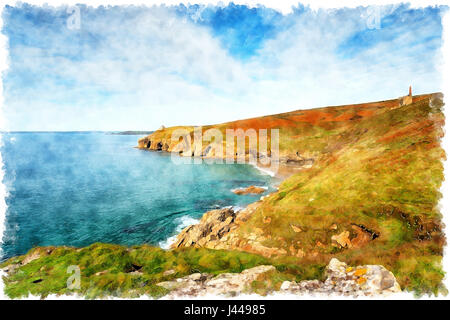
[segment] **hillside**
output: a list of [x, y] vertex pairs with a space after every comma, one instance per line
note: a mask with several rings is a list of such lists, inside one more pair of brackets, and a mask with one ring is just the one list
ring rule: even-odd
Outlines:
[[[306, 160], [315, 160], [328, 156], [344, 146], [352, 144], [354, 139], [360, 134], [355, 127], [362, 121], [400, 107], [400, 99], [390, 100], [359, 104], [301, 110], [285, 113], [212, 125], [202, 126], [202, 133], [212, 128], [218, 129], [224, 135], [223, 144], [224, 154], [226, 149], [225, 133], [227, 129], [235, 130], [240, 129], [244, 130], [253, 129], [257, 131], [261, 129], [268, 129], [268, 137], [267, 150], [270, 155], [270, 129], [279, 129], [279, 143], [280, 161], [284, 164], [304, 164]], [[152, 150], [174, 151], [179, 141], [172, 141], [171, 136], [175, 130], [184, 129], [189, 132], [193, 151], [195, 151], [193, 126], [177, 126], [173, 127], [160, 129], [138, 141], [138, 148]], [[226, 155], [218, 155], [206, 153], [208, 143], [204, 142], [201, 149], [196, 151], [205, 157], [223, 157]], [[431, 95], [423, 95], [413, 96], [411, 101], [416, 102], [429, 99]], [[248, 156], [248, 142], [245, 147]]]
[[[51, 250], [49, 254], [39, 255], [31, 264], [23, 264], [24, 259], [33, 255], [33, 251], [22, 257], [10, 259], [1, 266], [12, 269], [6, 279], [6, 288], [11, 296], [20, 296], [29, 291], [41, 294], [68, 292], [60, 286], [66, 285], [62, 267], [81, 259], [85, 264], [86, 275], [92, 277], [99, 272], [99, 283], [90, 282], [92, 292], [107, 288], [133, 290], [133, 294], [148, 293], [158, 296], [162, 294], [160, 289], [137, 289], [142, 277], [152, 274], [149, 285], [164, 279], [163, 272], [174, 268], [178, 271], [170, 275], [171, 279], [200, 271], [207, 271], [216, 274], [229, 271], [236, 272], [262, 264], [271, 264], [277, 267], [277, 274], [264, 283], [268, 287], [278, 291], [282, 280], [322, 279], [324, 270], [333, 257], [350, 265], [381, 265], [393, 273], [402, 289], [413, 290], [416, 294], [446, 292], [443, 286], [442, 256], [445, 239], [441, 217], [437, 204], [441, 196], [439, 189], [443, 180], [443, 163], [446, 154], [439, 144], [443, 134], [444, 116], [442, 112], [443, 102], [441, 94], [413, 96], [410, 103], [401, 106], [398, 99], [370, 103], [305, 110], [203, 127], [203, 131], [215, 127], [222, 131], [235, 128], [280, 129], [280, 164], [295, 169], [280, 185], [278, 190], [238, 212], [228, 208], [207, 212], [198, 225], [188, 227], [180, 233], [170, 252], [145, 246], [126, 249], [120, 246], [97, 245], [78, 250], [71, 248]], [[138, 142], [138, 147], [143, 149], [173, 151], [178, 141], [172, 142], [170, 136], [176, 128], [185, 128], [193, 135], [193, 127], [171, 127], [156, 131]], [[146, 266], [143, 275], [131, 275], [133, 265]], [[45, 279], [56, 275], [57, 279], [45, 287]], [[205, 157], [218, 157], [205, 152], [205, 143], [201, 150]], [[82, 287], [81, 292], [88, 295], [87, 287]], [[41, 284], [32, 282], [41, 279]]]
[[[382, 264], [395, 274], [403, 288], [413, 289], [419, 292], [437, 291], [443, 276], [441, 265], [442, 252], [445, 238], [442, 232], [441, 216], [436, 206], [440, 197], [439, 189], [443, 179], [443, 160], [446, 156], [439, 143], [443, 133], [442, 97], [436, 94], [415, 98], [412, 104], [396, 107], [393, 100], [370, 104], [301, 111], [267, 118], [273, 123], [274, 118], [290, 121], [295, 117], [299, 122], [297, 128], [282, 129], [285, 153], [294, 150], [315, 155], [315, 162], [311, 168], [304, 168], [284, 181], [276, 192], [235, 215], [234, 222], [226, 227], [231, 231], [209, 237], [209, 233], [200, 229], [201, 238], [185, 229], [174, 246], [199, 245], [210, 248], [235, 249], [271, 256], [297, 256], [300, 264], [326, 264], [333, 256], [353, 264]], [[356, 120], [354, 114], [362, 115]]]

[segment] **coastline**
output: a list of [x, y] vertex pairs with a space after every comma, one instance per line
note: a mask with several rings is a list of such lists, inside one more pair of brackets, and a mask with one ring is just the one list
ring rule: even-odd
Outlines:
[[[187, 226], [162, 245], [173, 249], [167, 250], [144, 245], [129, 247], [111, 244], [112, 258], [122, 251], [131, 253], [118, 269], [113, 263], [110, 268], [115, 271], [111, 276], [139, 277], [154, 269], [148, 253], [167, 256], [189, 255], [188, 261], [198, 263], [195, 270], [215, 271], [222, 264], [228, 265], [230, 255], [240, 259], [250, 254], [272, 261], [282, 261], [299, 269], [298, 274], [310, 280], [320, 278], [325, 267], [335, 258], [350, 266], [382, 266], [394, 275], [402, 289], [414, 291], [419, 295], [430, 293], [437, 294], [445, 292], [442, 269], [443, 246], [446, 240], [439, 211], [433, 208], [439, 196], [436, 186], [442, 181], [442, 160], [444, 154], [439, 142], [443, 134], [441, 127], [443, 123], [442, 101], [437, 98], [395, 108], [383, 108], [365, 118], [356, 118], [343, 124], [326, 123], [328, 129], [320, 128], [322, 134], [298, 139], [296, 134], [287, 136], [295, 143], [292, 150], [310, 147], [303, 155], [307, 161], [316, 156], [314, 163], [306, 163], [300, 158], [295, 161], [285, 158], [287, 166], [281, 164], [275, 176], [283, 181], [276, 191], [261, 197], [244, 208], [226, 207], [205, 212], [199, 221], [180, 218], [178, 229]], [[9, 280], [7, 290], [46, 288], [35, 284], [45, 280], [48, 275], [44, 268], [36, 274], [30, 274], [29, 281], [16, 282], [16, 270], [27, 270], [27, 260], [35, 257], [33, 248], [25, 257], [15, 257], [5, 263]], [[186, 264], [176, 262], [177, 271], [158, 269], [173, 274], [172, 278], [181, 279], [193, 272]], [[67, 246], [54, 249], [41, 248], [47, 256], [56, 250], [55, 263], [64, 263]], [[92, 276], [101, 277], [112, 271], [100, 266]], [[284, 285], [285, 290], [301, 290], [297, 282]], [[84, 249], [89, 255], [96, 256], [98, 248], [94, 245]], [[250, 267], [233, 261], [239, 272]], [[369, 279], [359, 277], [357, 285], [363, 286]], [[136, 251], [145, 258], [136, 259]], [[150, 269], [140, 271], [146, 263]], [[265, 174], [268, 170], [258, 170], [259, 173]], [[419, 179], [417, 175], [433, 179]], [[314, 152], [320, 147], [321, 153]], [[157, 278], [164, 281], [172, 279]], [[283, 277], [289, 274], [283, 271]]]
[[[258, 163], [244, 163], [256, 169], [260, 174], [269, 176], [272, 178], [271, 187], [276, 190], [261, 196], [258, 199], [244, 207], [232, 206], [226, 206], [212, 210], [212, 211], [217, 210], [231, 209], [236, 213], [247, 210], [250, 207], [254, 208], [263, 199], [278, 191], [278, 187], [281, 183], [292, 175], [303, 169], [308, 169], [313, 165], [299, 166], [286, 164], [278, 160], [277, 171], [271, 170], [271, 166], [266, 166], [258, 165]], [[182, 217], [180, 222], [176, 228], [176, 233], [164, 240], [159, 242], [158, 245], [161, 249], [167, 250], [171, 250], [173, 245], [184, 230], [188, 229], [200, 224], [203, 217], [208, 214], [211, 210], [203, 213], [201, 217], [197, 219], [187, 216]], [[155, 150], [138, 146], [133, 147], [141, 150], [166, 154], [168, 156], [175, 151], [161, 150]], [[211, 159], [211, 157], [197, 156], [193, 156], [188, 159], [200, 159], [202, 160]], [[250, 186], [243, 186], [230, 190], [230, 193], [237, 189], [244, 189]], [[269, 190], [269, 186], [256, 186], [264, 189]], [[176, 154], [174, 155], [178, 157], [182, 157], [182, 155]]]
[[[239, 213], [240, 211], [244, 211], [250, 206], [254, 207], [258, 202], [274, 193], [278, 190], [278, 185], [282, 183], [286, 179], [300, 170], [305, 168], [303, 166], [283, 165], [280, 160], [277, 167], [279, 169], [276, 171], [270, 169], [270, 166], [262, 166], [255, 163], [244, 163], [251, 166], [257, 170], [263, 175], [267, 175], [273, 178], [272, 186], [276, 191], [260, 196], [259, 199], [251, 203], [244, 207], [234, 206], [226, 206], [212, 210], [217, 210], [232, 209], [235, 213]], [[211, 210], [203, 213], [201, 218], [197, 219], [187, 216], [182, 217], [180, 222], [176, 228], [176, 233], [170, 236], [165, 240], [159, 242], [158, 246], [162, 249], [167, 250], [173, 249], [172, 246], [183, 231], [192, 227], [200, 224], [203, 217], [208, 214]], [[156, 150], [148, 149], [137, 146], [135, 148], [151, 152], [158, 152], [170, 155], [173, 151], [161, 150]], [[195, 158], [204, 160], [211, 158], [201, 157], [189, 157], [193, 160]], [[269, 186], [255, 186], [258, 187], [269, 191]], [[249, 186], [243, 186], [229, 191], [231, 192], [237, 189], [244, 189]], [[178, 158], [183, 156], [176, 154]]]
[[200, 221], [200, 219], [196, 219], [191, 217], [191, 216], [186, 215], [179, 218], [180, 222], [175, 229], [176, 233], [165, 240], [159, 242], [158, 244], [160, 248], [166, 250], [170, 249], [170, 246], [175, 242], [177, 237], [181, 232], [184, 229], [192, 225], [198, 224]]
[[[242, 164], [244, 164], [252, 166], [262, 174], [267, 175], [273, 178], [283, 180], [294, 174], [299, 172], [300, 170], [312, 168], [313, 164], [309, 163], [300, 165], [292, 164], [288, 164], [289, 159], [286, 161], [281, 160], [277, 160], [277, 169], [273, 170], [270, 165], [263, 165], [257, 162], [252, 164], [246, 157], [246, 162]], [[183, 156], [179, 154], [172, 150], [161, 150], [146, 148], [138, 145], [133, 147], [133, 148], [150, 152], [155, 152], [170, 155], [174, 152], [177, 157], [183, 158]], [[226, 164], [224, 157], [191, 156], [193, 157], [186, 157], [189, 159], [201, 159], [202, 161], [209, 160], [219, 159], [225, 161], [220, 164]], [[238, 164], [235, 162], [231, 164]]]

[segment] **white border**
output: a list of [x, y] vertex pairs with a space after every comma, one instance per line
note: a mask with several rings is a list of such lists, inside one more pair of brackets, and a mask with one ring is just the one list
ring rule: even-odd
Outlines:
[[[313, 9], [324, 8], [335, 8], [363, 6], [406, 3], [406, 1], [390, 0], [371, 0], [367, 1], [343, 0], [338, 1], [326, 0], [318, 0], [314, 1], [308, 0], [299, 1], [288, 0], [284, 1], [268, 0], [234, 0], [234, 4], [245, 4], [252, 7], [261, 4], [286, 14], [291, 12], [293, 7], [300, 3]], [[3, 25], [2, 15], [4, 6], [9, 5], [13, 6], [21, 2], [37, 5], [42, 5], [46, 4], [51, 6], [84, 4], [94, 7], [102, 5], [145, 5], [149, 6], [158, 4], [177, 5], [181, 3], [226, 5], [232, 1], [196, 0], [189, 1], [183, 0], [169, 0], [163, 1], [151, 0], [147, 1], [125, 0], [111, 0], [103, 1], [95, 0], [89, 1], [65, 0], [39, 0], [11, 1], [5, 0], [0, 9], [0, 31]], [[442, 50], [442, 55], [444, 62], [442, 73], [443, 77], [442, 89], [445, 102], [450, 94], [450, 12], [448, 9], [442, 21], [444, 30], [443, 35], [444, 44]], [[6, 187], [3, 183], [3, 161], [0, 153], [0, 243], [1, 243], [4, 230], [4, 223], [6, 208], [5, 198], [7, 193]], [[449, 214], [450, 202], [449, 198], [450, 182], [444, 180], [441, 190], [443, 197], [439, 203], [443, 217], [444, 225], [450, 225], [450, 218]], [[8, 53], [6, 36], [0, 33], [0, 72], [4, 72], [8, 67]], [[289, 296], [278, 294], [266, 297], [256, 296], [240, 296], [237, 300], [246, 298], [269, 299], [317, 299], [313, 296]], [[432, 5], [448, 5], [446, 0], [434, 1], [412, 0], [409, 2], [413, 8], [424, 7]], [[0, 84], [0, 131], [6, 127], [2, 116], [3, 104], [3, 88]], [[448, 248], [444, 248], [444, 271], [449, 272], [450, 260]], [[386, 298], [389, 299], [414, 299], [413, 294], [403, 293]], [[446, 134], [442, 141], [443, 150], [450, 150], [450, 138]], [[447, 160], [444, 164], [444, 172], [446, 177], [450, 176], [450, 165]], [[420, 299], [450, 299], [450, 295], [446, 297], [441, 295], [437, 297], [424, 296]], [[0, 299], [7, 299], [3, 292], [3, 282], [0, 278]], [[66, 296], [62, 297], [50, 296], [49, 299], [72, 299], [81, 297]], [[450, 290], [449, 274], [444, 279], [445, 286]], [[448, 107], [443, 110], [447, 120], [450, 113]], [[330, 296], [326, 299], [342, 299], [344, 298]], [[446, 121], [444, 132], [448, 131], [449, 125]], [[219, 297], [209, 297], [202, 298], [215, 299]], [[2, 143], [2, 136], [0, 132], [0, 144]], [[30, 297], [31, 300], [39, 297]], [[375, 299], [386, 299], [381, 297]]]

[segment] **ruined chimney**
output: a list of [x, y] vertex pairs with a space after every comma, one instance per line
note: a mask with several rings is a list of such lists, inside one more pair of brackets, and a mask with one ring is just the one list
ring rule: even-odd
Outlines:
[[412, 97], [412, 88], [413, 87], [409, 86], [409, 96]]

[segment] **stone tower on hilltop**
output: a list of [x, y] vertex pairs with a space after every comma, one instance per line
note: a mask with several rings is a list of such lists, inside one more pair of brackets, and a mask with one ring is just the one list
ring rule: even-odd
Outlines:
[[399, 103], [400, 106], [408, 105], [412, 103], [413, 102], [412, 97], [412, 88], [413, 87], [409, 86], [409, 94], [406, 96], [401, 97]]

